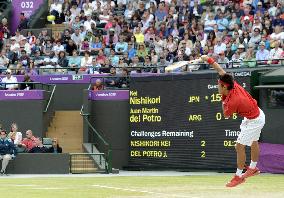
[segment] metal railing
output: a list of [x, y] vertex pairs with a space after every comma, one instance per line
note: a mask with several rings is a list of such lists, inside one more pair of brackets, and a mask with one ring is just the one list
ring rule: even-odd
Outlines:
[[[80, 114], [83, 118], [86, 123], [87, 123], [88, 127], [88, 131], [89, 133], [91, 132], [93, 136], [93, 140], [94, 142], [98, 141], [98, 144], [102, 147], [103, 153], [97, 153], [97, 155], [99, 155], [104, 156], [105, 162], [105, 169], [106, 173], [111, 173], [112, 171], [112, 150], [110, 145], [97, 131], [90, 122], [89, 119], [90, 114], [88, 113], [84, 113], [84, 105], [82, 105], [80, 112]], [[93, 146], [97, 145], [94, 143], [92, 143], [92, 154], [93, 152]]]

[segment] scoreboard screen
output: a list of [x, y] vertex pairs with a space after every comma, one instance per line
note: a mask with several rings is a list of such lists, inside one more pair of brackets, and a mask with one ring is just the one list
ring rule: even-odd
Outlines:
[[[132, 78], [130, 86], [130, 110], [129, 119], [130, 123], [129, 162], [129, 166], [138, 168], [199, 169], [207, 170], [214, 169], [231, 169], [236, 167], [236, 161], [235, 146], [237, 137], [240, 132], [239, 126], [242, 118], [235, 114], [228, 119], [224, 118], [221, 105], [221, 96], [218, 92], [217, 77], [216, 73], [210, 74], [197, 74], [147, 77], [142, 77]], [[236, 81], [247, 90], [250, 91], [250, 72], [234, 72], [233, 74]]]

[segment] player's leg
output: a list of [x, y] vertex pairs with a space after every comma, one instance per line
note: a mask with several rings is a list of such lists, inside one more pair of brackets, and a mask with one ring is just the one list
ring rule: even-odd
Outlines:
[[237, 154], [237, 169], [235, 175], [231, 180], [231, 181], [226, 184], [227, 187], [234, 187], [244, 182], [245, 182], [245, 180], [242, 176], [242, 173], [245, 165], [246, 157], [245, 149], [245, 145], [238, 143], [237, 143], [235, 147]]
[[249, 127], [247, 128], [250, 128], [251, 140], [250, 147], [251, 145], [251, 161], [250, 165], [247, 169], [247, 171], [243, 174], [243, 178], [246, 178], [257, 175], [261, 172], [259, 170], [256, 166], [259, 158], [259, 146], [258, 142], [261, 132], [262, 129], [265, 123], [265, 117], [264, 113], [260, 110], [260, 116], [249, 123]]

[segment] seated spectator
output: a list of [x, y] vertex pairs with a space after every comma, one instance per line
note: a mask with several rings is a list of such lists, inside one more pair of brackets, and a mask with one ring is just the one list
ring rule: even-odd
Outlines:
[[58, 55], [60, 52], [65, 50], [63, 45], [61, 45], [61, 41], [60, 40], [56, 40], [56, 44], [52, 49], [53, 52], [55, 52], [55, 55]]
[[6, 55], [6, 51], [5, 50], [1, 50], [0, 61], [0, 69], [6, 69], [9, 64], [10, 61]]
[[226, 44], [224, 43], [222, 43], [222, 39], [221, 38], [217, 38], [217, 43], [214, 47], [214, 54], [220, 54], [220, 53], [225, 51], [226, 49]]
[[116, 54], [122, 55], [123, 53], [127, 52], [128, 46], [128, 45], [125, 41], [124, 43], [124, 39], [121, 35], [119, 38], [119, 40], [115, 45], [115, 50]]
[[0, 173], [1, 175], [5, 174], [6, 168], [10, 160], [11, 160], [15, 157], [17, 153], [16, 148], [12, 140], [7, 138], [7, 132], [5, 130], [1, 130], [0, 133], [0, 160], [2, 160], [2, 167]]
[[24, 147], [22, 148], [25, 148], [26, 151], [30, 151], [32, 148], [36, 146], [36, 139], [38, 139], [33, 136], [33, 132], [31, 130], [27, 130], [26, 133], [26, 138], [24, 138], [22, 142], [17, 145]]
[[245, 67], [255, 67], [256, 65], [256, 59], [254, 53], [254, 47], [252, 46], [250, 46], [246, 53], [246, 54], [243, 60], [243, 64], [240, 66]]
[[90, 52], [88, 51], [87, 50], [84, 54], [84, 56], [85, 57], [81, 58], [81, 63], [80, 70], [78, 71], [83, 72], [87, 71], [88, 67], [91, 67], [92, 65], [92, 59], [94, 59], [90, 56]]
[[51, 146], [48, 150], [48, 153], [62, 153], [62, 147], [59, 146], [59, 143], [57, 138], [53, 138], [52, 143], [52, 148]]
[[77, 46], [72, 39], [69, 39], [68, 43], [66, 45], [66, 50], [67, 56], [72, 56], [74, 50], [77, 50], [79, 48]]
[[16, 77], [12, 76], [12, 71], [9, 69], [7, 69], [6, 72], [6, 77], [2, 78], [2, 81], [0, 82], [5, 83], [15, 83], [13, 84], [7, 84], [3, 85], [5, 89], [12, 90], [18, 89], [18, 84], [17, 84], [18, 82]]
[[[34, 89], [34, 84], [21, 84], [20, 87], [21, 90], [30, 90]], [[22, 82], [31, 83], [33, 82], [28, 74], [25, 74], [24, 79], [24, 81]]]
[[261, 40], [261, 38], [260, 29], [256, 27], [253, 31], [254, 32], [251, 37], [249, 41], [249, 43], [253, 44], [254, 45], [258, 45]]
[[129, 80], [128, 72], [127, 68], [123, 68], [122, 71], [122, 76], [119, 78], [118, 85], [119, 88], [129, 88], [130, 78]]
[[109, 58], [106, 58], [104, 64], [102, 64], [102, 66], [99, 70], [100, 73], [110, 73], [110, 69], [112, 66]]
[[276, 40], [275, 45], [274, 49], [271, 49], [270, 52], [269, 59], [270, 59], [269, 63], [277, 64], [279, 63], [278, 59], [280, 59], [283, 51], [281, 47], [280, 49], [280, 41], [277, 41]]
[[102, 50], [99, 50], [98, 52], [98, 56], [95, 58], [98, 63], [100, 64], [104, 64], [105, 60], [106, 60], [106, 56], [104, 54]]
[[99, 50], [102, 50], [102, 43], [99, 38], [100, 37], [95, 37], [95, 40], [92, 42], [91, 47], [91, 51], [92, 55], [98, 55]]
[[110, 67], [110, 72], [109, 76], [111, 77], [105, 78], [106, 87], [113, 88], [118, 86], [119, 79], [120, 78], [116, 77], [116, 70], [113, 66], [111, 69]]
[[240, 67], [241, 66], [241, 62], [243, 61], [243, 58], [240, 57], [240, 52], [238, 51], [236, 51], [232, 57], [231, 63], [232, 61], [232, 67]]
[[49, 55], [53, 52], [54, 54], [53, 49], [53, 45], [50, 39], [47, 39], [45, 44], [43, 46], [43, 54], [46, 56], [51, 56]]
[[65, 51], [60, 51], [58, 57], [59, 55], [58, 62], [58, 66], [61, 67], [67, 67], [68, 65], [68, 58], [67, 60]]
[[217, 62], [224, 68], [228, 68], [229, 64], [229, 60], [225, 55], [225, 54], [223, 51], [219, 53], [219, 57]]
[[101, 80], [102, 79], [97, 79], [94, 86], [93, 87], [93, 91], [103, 90], [104, 88], [103, 84]]
[[69, 59], [68, 63], [68, 67], [79, 68], [81, 65], [81, 59], [78, 55], [78, 51], [74, 50], [72, 53], [72, 55]]
[[10, 130], [12, 131], [8, 134], [8, 138], [12, 140], [12, 141], [16, 147], [22, 142], [22, 133], [18, 131], [18, 125], [16, 123], [12, 123], [11, 125], [11, 129]]
[[28, 153], [48, 153], [49, 150], [45, 146], [44, 147], [40, 138], [35, 138], [34, 143], [34, 147], [32, 147], [29, 151], [28, 149]]
[[261, 63], [266, 63], [269, 58], [270, 53], [269, 52], [266, 48], [265, 50], [265, 44], [264, 42], [260, 42], [259, 46], [260, 46], [258, 51], [256, 53], [256, 59], [260, 65]]
[[80, 28], [78, 28], [80, 27], [76, 28], [74, 32], [71, 36], [72, 41], [74, 41], [74, 42], [78, 49], [79, 48], [80, 48], [81, 45], [84, 39], [84, 38], [80, 33]]
[[[43, 65], [41, 68], [47, 68], [47, 72], [51, 72], [51, 68], [55, 68], [58, 64], [58, 58], [56, 57], [54, 52], [52, 51], [51, 50], [49, 57], [44, 58]], [[43, 71], [42, 69], [41, 71]]]
[[22, 65], [23, 67], [27, 67], [28, 66], [30, 61], [30, 57], [28, 56], [26, 51], [25, 50], [21, 50], [21, 55], [19, 59], [19, 61]]

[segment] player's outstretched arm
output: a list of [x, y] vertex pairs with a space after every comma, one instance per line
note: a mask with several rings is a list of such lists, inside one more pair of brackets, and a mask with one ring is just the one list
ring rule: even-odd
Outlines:
[[202, 55], [201, 58], [204, 62], [208, 62], [218, 73], [219, 75], [223, 75], [226, 74], [225, 70], [216, 62], [215, 61], [213, 58], [209, 57], [206, 55]]

